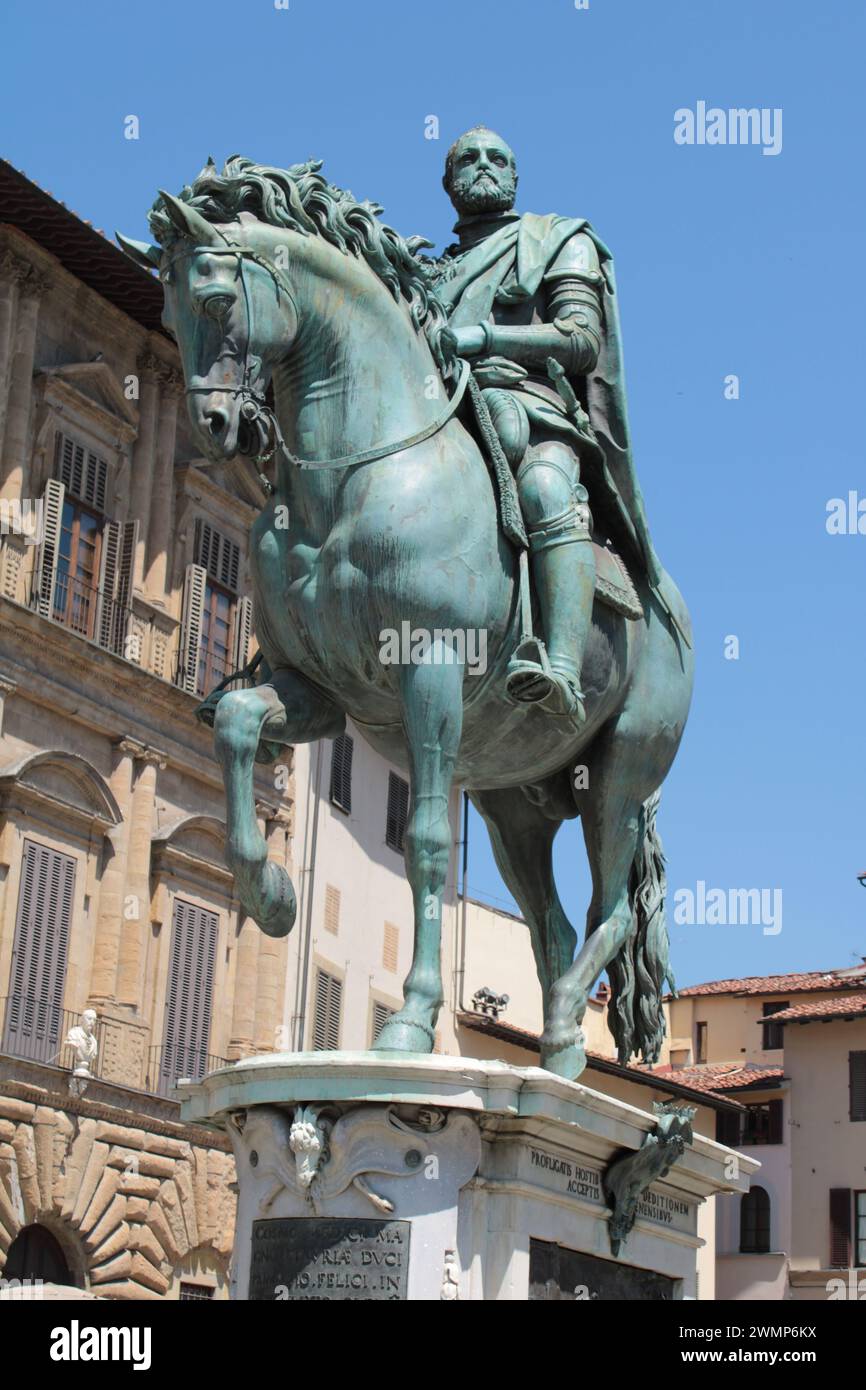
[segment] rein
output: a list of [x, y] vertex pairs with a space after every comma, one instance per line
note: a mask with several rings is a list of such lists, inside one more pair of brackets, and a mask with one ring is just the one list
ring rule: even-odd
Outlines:
[[[244, 271], [244, 260], [250, 260], [264, 268], [271, 276], [279, 294], [281, 289], [291, 303], [295, 303], [292, 291], [271, 262], [250, 248], [229, 241], [214, 227], [225, 242], [225, 247], [199, 246], [170, 258], [169, 267], [177, 260], [203, 254], [236, 256], [238, 260], [237, 276], [243, 290], [247, 322], [247, 334], [242, 371], [242, 383], [237, 386], [197, 386], [185, 388], [185, 394], [226, 394], [241, 397], [240, 413], [246, 422], [259, 430], [260, 438], [272, 441], [270, 450], [251, 456], [257, 465], [268, 463], [279, 450], [294, 467], [307, 471], [338, 470], [378, 460], [426, 441], [440, 431], [457, 411], [470, 379], [470, 363], [463, 360], [457, 384], [444, 412], [430, 424], [401, 440], [328, 460], [308, 460], [295, 455], [286, 445], [274, 411], [267, 403], [265, 396], [253, 383], [253, 367], [250, 357], [250, 343], [252, 335], [252, 308]], [[272, 492], [272, 485], [260, 474], [261, 482]], [[162, 272], [159, 279], [166, 281]]]

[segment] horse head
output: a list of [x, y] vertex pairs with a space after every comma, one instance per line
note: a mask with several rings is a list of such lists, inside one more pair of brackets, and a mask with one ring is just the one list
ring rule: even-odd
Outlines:
[[163, 191], [156, 206], [164, 215], [162, 245], [150, 245], [117, 235], [125, 252], [148, 269], [157, 268], [164, 287], [163, 325], [178, 344], [185, 378], [188, 408], [195, 435], [204, 455], [215, 463], [241, 454], [256, 455], [264, 451], [270, 431], [264, 400], [275, 366], [288, 354], [298, 333], [298, 316], [292, 292], [280, 267], [287, 238], [244, 211], [235, 222], [214, 224], [188, 203]]

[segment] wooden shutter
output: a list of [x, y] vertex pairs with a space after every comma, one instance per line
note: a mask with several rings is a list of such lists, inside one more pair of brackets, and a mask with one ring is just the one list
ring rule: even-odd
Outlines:
[[43, 539], [38, 552], [34, 573], [34, 603], [43, 617], [51, 617], [53, 612], [54, 595], [65, 495], [64, 485], [53, 478], [46, 482], [43, 498]]
[[134, 652], [127, 649], [127, 636], [131, 614], [131, 605], [134, 577], [134, 571], [139, 531], [139, 520], [135, 519], [123, 524], [118, 559], [115, 598], [115, 608], [116, 616], [114, 636], [114, 650], [127, 659], [140, 662], [142, 654], [140, 648]]
[[851, 1121], [866, 1121], [866, 1051], [851, 1051], [849, 1055], [849, 1117]]
[[326, 885], [325, 898], [324, 922], [325, 930], [334, 935], [338, 935], [339, 927], [341, 896], [340, 891], [331, 885]]
[[386, 843], [392, 848], [402, 853], [404, 849], [404, 840], [408, 817], [409, 793], [408, 783], [392, 772], [389, 776], [386, 828]]
[[371, 1037], [371, 1047], [375, 1044], [386, 1022], [394, 1015], [395, 1011], [380, 1001], [374, 1001], [373, 1006]]
[[851, 1213], [852, 1203], [851, 1188], [832, 1188], [829, 1193], [830, 1247], [830, 1266], [834, 1268], [849, 1268], [851, 1261]]
[[338, 1050], [340, 1045], [340, 1032], [342, 993], [342, 981], [320, 969], [317, 974], [313, 1029], [313, 1050]]
[[169, 975], [167, 985], [165, 1026], [160, 1074], [164, 1088], [172, 1086], [179, 1077], [202, 1077], [206, 1071], [211, 1017], [213, 982], [219, 923], [217, 914], [176, 897], [174, 903]]
[[70, 437], [59, 433], [55, 437], [55, 475], [64, 485], [69, 493], [99, 511], [104, 513], [106, 499], [108, 468], [106, 461]]
[[238, 588], [240, 565], [240, 554], [239, 547], [227, 537], [200, 518], [196, 521], [194, 548], [194, 562], [203, 567], [211, 577], [220, 584], [236, 592]]
[[740, 1128], [741, 1116], [739, 1112], [725, 1111], [717, 1111], [716, 1136], [717, 1142], [731, 1148], [738, 1148], [740, 1143]]
[[61, 1044], [62, 1005], [75, 882], [75, 860], [35, 841], [24, 840], [16, 925], [10, 980], [10, 992], [4, 1027], [4, 1050], [51, 1062]]
[[96, 633], [99, 644], [111, 650], [116, 650], [116, 615], [115, 598], [122, 530], [119, 523], [108, 521], [103, 528], [101, 561], [98, 588], [98, 612], [96, 624]]
[[784, 1114], [784, 1102], [780, 1099], [774, 1099], [769, 1102], [768, 1144], [781, 1144], [784, 1140], [784, 1130], [783, 1126]]
[[236, 671], [242, 670], [247, 664], [249, 647], [252, 630], [253, 609], [251, 600], [247, 597], [241, 597], [236, 604], [234, 617], [233, 668]]
[[396, 972], [398, 968], [399, 927], [390, 922], [384, 922], [384, 928], [382, 962], [383, 968], [390, 972]]
[[184, 584], [181, 638], [177, 682], [187, 693], [196, 694], [197, 687], [207, 576], [207, 571], [199, 565], [193, 564], [187, 566]]
[[332, 742], [332, 754], [330, 792], [330, 801], [347, 814], [351, 814], [352, 801], [351, 791], [353, 749], [353, 740], [350, 735], [342, 734]]

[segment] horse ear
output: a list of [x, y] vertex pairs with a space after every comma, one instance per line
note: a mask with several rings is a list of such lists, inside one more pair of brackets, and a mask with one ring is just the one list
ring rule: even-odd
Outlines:
[[189, 237], [202, 246], [225, 245], [224, 239], [219, 236], [212, 224], [188, 204], [160, 189], [160, 195], [167, 214], [175, 227], [181, 234]]
[[127, 238], [115, 231], [115, 237], [122, 250], [132, 259], [145, 269], [150, 270], [160, 265], [162, 253], [162, 247]]

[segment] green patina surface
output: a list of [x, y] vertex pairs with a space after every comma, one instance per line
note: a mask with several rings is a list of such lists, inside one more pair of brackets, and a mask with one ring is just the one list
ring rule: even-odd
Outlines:
[[[654, 1061], [664, 1034], [661, 993], [669, 968], [661, 849], [655, 826], [658, 792], [679, 747], [691, 697], [692, 657], [688, 612], [652, 547], [629, 439], [614, 269], [609, 250], [584, 219], [515, 213], [516, 167], [512, 151], [494, 132], [478, 127], [450, 150], [444, 184], [458, 212], [457, 241], [439, 260], [423, 256], [423, 238], [404, 239], [380, 220], [381, 209], [327, 183], [316, 160], [283, 171], [233, 157], [221, 173], [210, 163], [178, 198], [161, 194], [150, 216], [157, 245], [120, 240], [130, 255], [159, 271], [165, 287], [165, 320], [181, 351], [191, 420], [204, 457], [216, 461], [241, 455], [272, 475], [250, 542], [256, 629], [262, 654], [252, 687], [221, 689], [200, 710], [212, 724], [227, 796], [227, 855], [243, 907], [269, 935], [285, 935], [295, 922], [295, 892], [283, 868], [269, 861], [255, 817], [252, 764], [276, 759], [285, 745], [337, 736], [350, 715], [381, 754], [407, 770], [412, 788], [405, 859], [415, 905], [415, 952], [401, 1007], [376, 1044], [384, 1050], [430, 1053], [442, 997], [440, 946], [442, 902], [451, 847], [448, 805], [454, 783], [464, 786], [487, 823], [498, 864], [530, 930], [544, 997], [543, 1065], [566, 1078], [579, 1076], [585, 1062], [581, 1022], [592, 986], [605, 968], [613, 984], [610, 1015], [623, 1061], [636, 1051]], [[593, 892], [582, 946], [560, 903], [552, 870], [552, 842], [563, 821], [580, 816], [592, 871]], [[627, 617], [600, 600], [593, 538], [627, 564], [642, 616]], [[400, 631], [427, 632], [423, 661], [383, 662], [383, 634]], [[467, 633], [484, 638], [484, 670], [466, 665]], [[463, 361], [472, 367], [473, 384], [458, 408], [452, 399]], [[521, 572], [532, 577], [531, 624], [521, 600]], [[509, 498], [520, 513], [503, 529]]]

